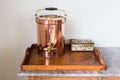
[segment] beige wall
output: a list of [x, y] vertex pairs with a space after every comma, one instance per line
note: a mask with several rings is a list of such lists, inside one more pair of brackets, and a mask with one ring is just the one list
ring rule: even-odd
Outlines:
[[25, 49], [33, 43], [36, 43], [36, 30], [35, 19], [34, 14], [37, 9], [52, 6], [58, 7], [66, 10], [68, 15], [67, 17], [66, 30], [66, 39], [75, 38], [88, 38], [93, 39], [93, 40], [96, 44], [96, 46], [111, 47], [120, 47], [120, 39], [119, 35], [120, 33], [119, 29], [120, 25], [120, 1], [118, 0], [0, 0], [0, 80], [22, 80], [27, 79], [23, 77], [19, 77], [16, 75], [19, 70], [19, 66], [24, 56], [25, 50]]

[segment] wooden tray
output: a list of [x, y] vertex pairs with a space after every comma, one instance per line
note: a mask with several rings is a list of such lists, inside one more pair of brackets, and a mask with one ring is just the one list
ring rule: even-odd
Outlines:
[[93, 52], [72, 52], [70, 51], [70, 47], [68, 46], [65, 47], [65, 54], [63, 56], [56, 58], [50, 59], [46, 59], [40, 55], [40, 54], [38, 50], [39, 49], [37, 45], [38, 44], [34, 44], [29, 48], [27, 48], [25, 56], [23, 61], [21, 65], [21, 70], [105, 70], [106, 68], [106, 66], [100, 54], [100, 53], [99, 49], [96, 48], [95, 47]]

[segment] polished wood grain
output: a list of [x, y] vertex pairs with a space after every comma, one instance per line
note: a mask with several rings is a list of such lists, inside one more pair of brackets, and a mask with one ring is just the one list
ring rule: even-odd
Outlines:
[[42, 77], [36, 76], [35, 77], [33, 76], [31, 77], [29, 77], [28, 80], [120, 80], [120, 77], [50, 77], [40, 76]]
[[24, 59], [21, 65], [21, 70], [102, 70], [106, 69], [106, 66], [100, 54], [100, 53], [99, 49], [95, 48], [94, 47], [94, 51], [92, 52], [71, 52], [69, 46], [70, 45], [66, 45], [65, 50], [65, 54], [63, 56], [56, 58], [49, 59], [45, 59], [40, 53], [39, 48], [37, 45], [38, 44], [35, 44], [33, 45], [29, 48], [26, 50], [26, 54]]

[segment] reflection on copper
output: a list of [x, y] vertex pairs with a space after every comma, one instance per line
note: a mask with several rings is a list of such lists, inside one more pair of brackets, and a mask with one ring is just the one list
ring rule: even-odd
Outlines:
[[36, 18], [37, 26], [37, 39], [38, 45], [41, 45], [43, 49], [43, 53], [42, 51], [43, 56], [47, 58], [51, 58], [60, 56], [64, 54], [64, 36], [63, 32], [64, 34], [64, 30], [63, 23], [65, 22], [65, 18], [61, 16], [53, 15], [46, 15], [48, 16], [44, 15], [46, 16], [38, 17]]
[[48, 53], [49, 52], [45, 51], [45, 56], [48, 57], [49, 57]]

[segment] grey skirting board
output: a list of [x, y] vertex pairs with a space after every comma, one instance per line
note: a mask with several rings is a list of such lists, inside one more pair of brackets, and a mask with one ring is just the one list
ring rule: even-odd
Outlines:
[[51, 71], [19, 71], [17, 75], [20, 76], [74, 76], [72, 77], [77, 76], [90, 77], [94, 76], [92, 77], [105, 77], [109, 76], [113, 77], [111, 76], [116, 77], [120, 77], [120, 47], [99, 47], [102, 57], [105, 62], [106, 66], [107, 64], [107, 68], [106, 70], [98, 71], [79, 71], [81, 70], [67, 71], [64, 70], [62, 71], [57, 70], [53, 71], [55, 70]]

